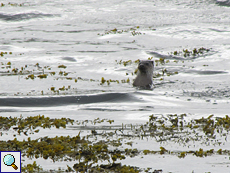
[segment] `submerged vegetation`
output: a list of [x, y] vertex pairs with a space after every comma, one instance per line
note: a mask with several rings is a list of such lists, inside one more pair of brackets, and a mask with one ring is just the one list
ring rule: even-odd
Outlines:
[[[70, 118], [52, 119], [48, 117], [44, 117], [44, 115], [37, 115], [39, 116], [30, 117], [32, 116], [24, 118], [21, 115], [19, 118], [15, 117], [14, 118], [10, 117], [0, 117], [0, 129], [7, 130], [14, 126], [13, 129], [15, 132], [16, 130], [18, 134], [24, 133], [22, 134], [27, 135], [28, 132], [30, 132], [30, 134], [37, 133], [40, 131], [35, 129], [38, 127], [42, 127], [43, 129], [48, 128], [54, 127], [58, 128], [63, 127], [61, 128], [66, 128], [66, 124], [70, 123], [73, 124], [74, 120], [68, 119]], [[1, 132], [1, 137], [3, 134], [3, 132]]]
[[[27, 135], [27, 131], [31, 134], [40, 132], [38, 130], [49, 128], [69, 128], [73, 130], [77, 130], [78, 135], [72, 136], [41, 137], [33, 140], [29, 137], [21, 141], [16, 138], [12, 140], [0, 141], [0, 151], [22, 151], [22, 158], [37, 158], [50, 159], [54, 162], [71, 161], [77, 162], [72, 166], [68, 165], [66, 169], [58, 170], [61, 172], [73, 172], [71, 171], [85, 172], [150, 172], [151, 168], [141, 168], [128, 165], [122, 165], [119, 161], [126, 159], [128, 157], [133, 157], [149, 155], [171, 155], [183, 159], [188, 155], [192, 155], [196, 157], [206, 157], [214, 155], [230, 155], [230, 150], [219, 148], [226, 143], [230, 128], [230, 118], [227, 114], [224, 118], [211, 116], [205, 118], [195, 119], [190, 121], [186, 120], [187, 114], [176, 115], [166, 115], [168, 116], [158, 115], [153, 115], [149, 116], [149, 121], [144, 124], [123, 124], [119, 126], [113, 126], [114, 120], [105, 119], [101, 119], [77, 121], [67, 118], [55, 119], [51, 119], [42, 115], [26, 117], [0, 117], [0, 122], [1, 135], [5, 135], [15, 131], [19, 135]], [[148, 150], [150, 149], [139, 150], [133, 146], [133, 139], [144, 140], [150, 138], [155, 139], [155, 142], [160, 144], [159, 150]], [[22, 172], [43, 172], [42, 167], [37, 165], [35, 161], [33, 164], [23, 164]], [[181, 144], [185, 150], [181, 151], [177, 149], [175, 150], [165, 147], [169, 143]], [[210, 147], [210, 149], [197, 148], [191, 146], [196, 144], [199, 146]], [[81, 135], [81, 131], [89, 131], [90, 128], [92, 132], [85, 135]], [[163, 170], [155, 170], [155, 172], [160, 172]], [[219, 149], [215, 149], [217, 145]], [[109, 123], [109, 126], [104, 124]]]
[[137, 31], [140, 27], [141, 26], [137, 26], [135, 27], [129, 28], [124, 30], [120, 30], [116, 28], [115, 28], [111, 30], [105, 31], [105, 33], [103, 34], [98, 33], [98, 35], [102, 36], [110, 34], [118, 34], [127, 33], [131, 33], [132, 36], [140, 35], [144, 35], [146, 34], [139, 31]]
[[23, 3], [18, 4], [20, 3], [12, 3], [10, 2], [8, 3], [4, 4], [6, 3], [2, 3], [1, 2], [0, 7], [8, 6], [6, 5], [10, 6], [14, 6], [15, 7], [19, 6], [20, 7], [24, 5]]
[[10, 54], [11, 56], [12, 52], [0, 52], [0, 56], [3, 57], [5, 55]]
[[209, 52], [211, 49], [200, 47], [202, 48], [196, 49], [198, 48], [194, 48], [193, 50], [184, 49], [181, 51], [176, 51], [170, 53], [176, 56], [185, 56], [183, 57], [196, 56], [202, 55], [206, 52]]

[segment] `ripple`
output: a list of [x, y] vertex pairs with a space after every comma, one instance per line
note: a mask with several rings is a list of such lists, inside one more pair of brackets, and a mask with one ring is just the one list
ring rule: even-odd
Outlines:
[[62, 57], [62, 59], [70, 62], [76, 62], [77, 60], [73, 57]]
[[91, 95], [75, 96], [68, 96], [48, 97], [23, 97], [17, 98], [19, 97], [4, 98], [0, 98], [0, 106], [5, 106], [24, 107], [43, 107], [56, 106], [60, 106], [74, 104], [87, 104], [91, 103], [110, 102], [120, 102], [125, 101], [125, 102], [129, 101], [133, 101], [134, 99], [130, 94], [126, 93], [108, 93], [104, 94]]
[[228, 0], [217, 0], [216, 3], [221, 6], [230, 6], [230, 1]]
[[85, 53], [113, 53], [118, 51], [95, 51], [91, 50], [93, 51], [78, 51], [76, 52]]
[[160, 58], [168, 59], [183, 60], [189, 60], [197, 58], [198, 56], [197, 57], [193, 56], [187, 57], [186, 58], [178, 56], [168, 55], [162, 54], [155, 52], [146, 52], [149, 54], [155, 57]]
[[189, 70], [184, 73], [195, 73], [201, 75], [213, 75], [218, 74], [229, 73], [224, 71], [209, 70]]
[[184, 91], [184, 93], [183, 94], [187, 96], [194, 97], [199, 97], [214, 98], [224, 98], [222, 97], [229, 98], [230, 96], [230, 90], [229, 88], [219, 89], [214, 89], [212, 88], [206, 91]]
[[25, 13], [15, 14], [11, 15], [13, 14], [6, 14], [0, 13], [0, 19], [6, 21], [19, 21], [32, 19], [37, 18], [49, 17], [53, 17], [57, 15], [49, 14], [47, 14], [32, 12], [29, 13]]

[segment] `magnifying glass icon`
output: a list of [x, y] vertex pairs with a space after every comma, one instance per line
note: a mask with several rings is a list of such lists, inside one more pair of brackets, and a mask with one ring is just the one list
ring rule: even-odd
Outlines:
[[15, 159], [13, 155], [9, 154], [8, 154], [4, 156], [3, 160], [4, 164], [8, 166], [12, 166], [16, 171], [18, 168], [15, 164]]

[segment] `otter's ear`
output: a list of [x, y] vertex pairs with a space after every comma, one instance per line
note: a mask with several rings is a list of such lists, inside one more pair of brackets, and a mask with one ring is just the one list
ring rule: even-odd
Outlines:
[[151, 61], [153, 65], [154, 65], [154, 61]]

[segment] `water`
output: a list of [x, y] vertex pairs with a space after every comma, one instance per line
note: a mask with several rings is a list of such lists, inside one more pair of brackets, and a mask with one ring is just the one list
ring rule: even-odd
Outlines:
[[[0, 58], [1, 65], [0, 76], [0, 108], [1, 116], [23, 117], [41, 114], [53, 118], [67, 117], [76, 120], [103, 118], [113, 119], [117, 125], [126, 124], [139, 124], [147, 122], [150, 115], [187, 114], [187, 119], [206, 117], [212, 114], [217, 117], [223, 117], [229, 114], [230, 80], [229, 72], [230, 60], [230, 18], [229, 1], [201, 0], [195, 0], [185, 1], [181, 0], [133, 1], [95, 1], [91, 0], [65, 1], [61, 0], [49, 1], [45, 0], [25, 1], [18, 0], [17, 4], [11, 5], [4, 1], [5, 6], [0, 7], [0, 34], [2, 38], [0, 42], [0, 51], [9, 53]], [[123, 164], [134, 164], [143, 168], [150, 167], [154, 169], [161, 169], [165, 172], [169, 171], [176, 172], [184, 172], [184, 164], [188, 168], [188, 172], [202, 172], [206, 171], [217, 172], [226, 172], [230, 163], [225, 155], [221, 155], [204, 158], [198, 158], [194, 156], [189, 156], [184, 159], [174, 160], [177, 156], [161, 156], [149, 155], [143, 158], [137, 157], [124, 160]], [[154, 90], [138, 90], [132, 86], [132, 82], [135, 77], [134, 72], [137, 66], [134, 61], [138, 59], [146, 59], [152, 56], [154, 61], [165, 57], [165, 63], [158, 63], [154, 70], [155, 76], [162, 73], [165, 68], [170, 75], [165, 75], [154, 78]], [[70, 128], [66, 130], [44, 130], [36, 135], [30, 135], [35, 139], [42, 136], [46, 136], [48, 131], [50, 138], [58, 134], [69, 135], [78, 134], [79, 129]], [[138, 140], [133, 147], [141, 150], [159, 148], [160, 144], [154, 141]], [[202, 48], [211, 49], [198, 55], [191, 55], [186, 57], [181, 53], [174, 55], [173, 51], [182, 52], [186, 49], [191, 50]], [[36, 162], [46, 169], [56, 169], [61, 165], [65, 168], [66, 163], [49, 164], [41, 158]], [[180, 147], [176, 144], [164, 144], [176, 151]], [[102, 76], [106, 80], [119, 80], [114, 82], [101, 84]], [[127, 61], [131, 59], [133, 63], [124, 66], [120, 60]], [[2, 136], [1, 140], [9, 139], [10, 134]], [[38, 78], [43, 74], [47, 74], [47, 78]], [[30, 79], [32, 74], [36, 75], [34, 79]], [[67, 68], [58, 68], [63, 64]], [[22, 135], [18, 139], [28, 138]], [[198, 162], [196, 170], [193, 166]], [[229, 146], [225, 144], [221, 148]], [[194, 148], [199, 149], [200, 145]]]

